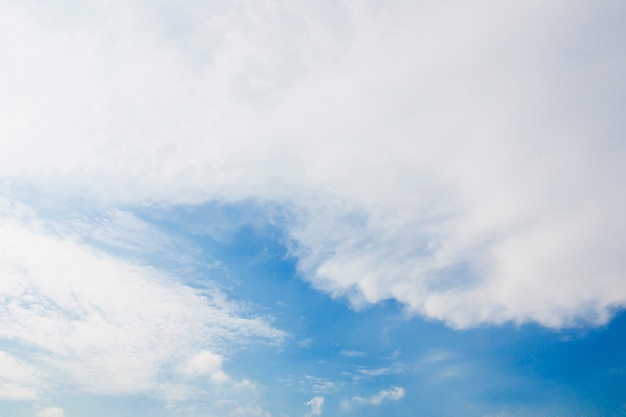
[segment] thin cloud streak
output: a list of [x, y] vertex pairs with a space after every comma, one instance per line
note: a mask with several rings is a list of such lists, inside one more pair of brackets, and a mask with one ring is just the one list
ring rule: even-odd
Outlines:
[[405, 392], [404, 388], [400, 387], [391, 387], [388, 389], [379, 391], [379, 392], [369, 397], [365, 397], [355, 396], [351, 400], [342, 402], [341, 407], [345, 409], [349, 408], [352, 405], [357, 405], [364, 404], [377, 406], [381, 404], [384, 400], [396, 401], [401, 399], [405, 397]]

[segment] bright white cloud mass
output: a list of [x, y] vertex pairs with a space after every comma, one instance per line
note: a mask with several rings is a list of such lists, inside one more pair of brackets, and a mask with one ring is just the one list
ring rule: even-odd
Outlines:
[[[535, 320], [556, 327], [578, 319], [605, 322], [610, 309], [626, 301], [626, 284], [623, 278], [624, 221], [622, 117], [610, 117], [622, 108], [624, 52], [608, 46], [595, 47], [611, 35], [609, 26], [589, 40], [580, 33], [591, 7], [586, 2], [526, 2], [516, 5], [485, 1], [444, 6], [401, 3], [376, 7], [354, 2], [325, 7], [264, 2], [235, 3], [218, 8], [142, 3], [88, 3], [75, 11], [49, 4], [5, 5], [3, 13], [2, 124], [1, 175], [8, 181], [89, 194], [110, 204], [181, 204], [254, 198], [293, 207], [294, 221], [288, 226], [301, 271], [317, 287], [335, 295], [347, 295], [358, 305], [394, 297], [416, 312], [463, 327], [488, 322]], [[612, 1], [593, 6], [593, 13], [610, 14]], [[169, 18], [170, 7], [181, 16]]]
[[[456, 329], [511, 323], [534, 323], [553, 329], [606, 324], [626, 303], [626, 193], [626, 123], [626, 54], [623, 25], [626, 8], [620, 1], [384, 1], [118, 1], [50, 2], [0, 1], [0, 338], [8, 344], [0, 346], [0, 400], [40, 400], [45, 392], [69, 387], [93, 395], [150, 395], [171, 405], [223, 389], [231, 393], [219, 410], [257, 410], [259, 415], [271, 414], [255, 402], [264, 394], [238, 395], [240, 377], [228, 371], [236, 352], [254, 346], [288, 346], [297, 339], [273, 321], [283, 310], [262, 307], [211, 281], [211, 268], [226, 265], [223, 258], [202, 259], [203, 245], [145, 220], [136, 213], [202, 206], [257, 205], [266, 216], [261, 222], [277, 228], [298, 276], [319, 292], [358, 311], [393, 300], [411, 317], [431, 319]], [[365, 398], [355, 392], [341, 397], [372, 404], [402, 399], [408, 386]], [[342, 346], [338, 351], [345, 362], [371, 360], [360, 346]], [[214, 227], [226, 235], [239, 228], [227, 218]], [[319, 342], [302, 335], [309, 343], [299, 349], [315, 349]], [[321, 403], [308, 403], [312, 414], [320, 414], [323, 397]], [[264, 286], [260, 273], [250, 285]]]

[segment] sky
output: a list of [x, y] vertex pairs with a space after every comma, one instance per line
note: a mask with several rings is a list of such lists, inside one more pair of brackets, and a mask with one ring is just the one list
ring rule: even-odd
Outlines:
[[328, 416], [626, 417], [626, 136], [626, 3], [618, 0], [438, 1], [382, 0], [178, 0], [0, 0], [0, 415], [10, 417], [306, 417]]

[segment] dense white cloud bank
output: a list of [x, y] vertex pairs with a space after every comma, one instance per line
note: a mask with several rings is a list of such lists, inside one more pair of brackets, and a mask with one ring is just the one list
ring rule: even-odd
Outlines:
[[[157, 2], [88, 2], [71, 9], [55, 3], [4, 2], [1, 7], [0, 113], [0, 177], [9, 184], [35, 186], [65, 197], [83, 193], [105, 205], [159, 203], [175, 205], [256, 199], [290, 207], [294, 217], [287, 227], [302, 274], [317, 287], [335, 296], [348, 296], [357, 307], [391, 298], [402, 302], [410, 311], [463, 327], [487, 323], [536, 321], [555, 328], [579, 321], [606, 322], [613, 309], [626, 304], [624, 192], [626, 146], [624, 120], [626, 55], [622, 46], [624, 5], [617, 1], [481, 2], [322, 2], [240, 1], [221, 5]], [[8, 224], [24, 243], [56, 248], [60, 243]], [[140, 386], [151, 377], [140, 365], [129, 380]], [[94, 257], [67, 243], [62, 244], [78, 256]], [[143, 273], [117, 264], [124, 274], [141, 277]], [[66, 290], [57, 289], [54, 296], [72, 298]], [[80, 337], [79, 321], [70, 334]], [[162, 297], [158, 285], [151, 294]]]

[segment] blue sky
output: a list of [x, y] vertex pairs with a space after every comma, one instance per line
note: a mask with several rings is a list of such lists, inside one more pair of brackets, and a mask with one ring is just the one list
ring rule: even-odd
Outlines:
[[160, 417], [468, 416], [483, 417], [626, 416], [626, 298], [625, 143], [626, 51], [623, 46], [625, 7], [621, 2], [538, 1], [510, 4], [489, 0], [471, 2], [351, 1], [86, 1], [76, 4], [61, 1], [0, 2], [0, 414], [15, 417], [149, 416]]

